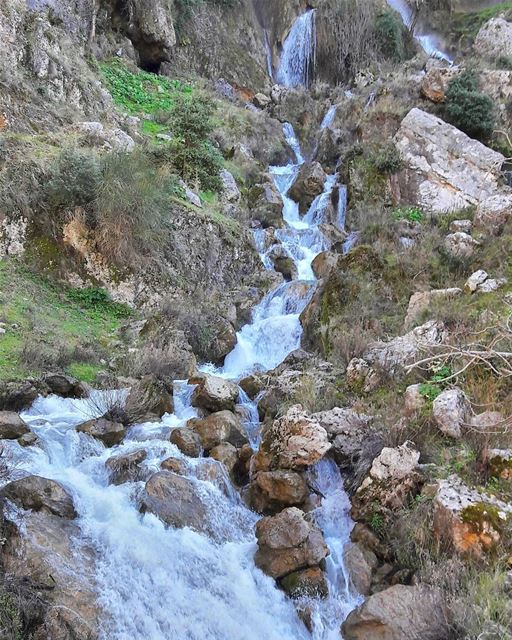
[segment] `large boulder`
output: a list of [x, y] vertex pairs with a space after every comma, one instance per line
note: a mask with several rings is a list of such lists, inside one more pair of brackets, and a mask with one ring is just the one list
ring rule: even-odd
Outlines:
[[470, 403], [463, 391], [457, 388], [442, 391], [433, 402], [433, 417], [440, 431], [447, 436], [457, 439], [461, 437], [463, 427], [469, 420], [471, 409]]
[[193, 481], [189, 479], [172, 472], [164, 470], [156, 473], [147, 481], [140, 502], [140, 508], [143, 513], [149, 512], [155, 515], [168, 525], [179, 528], [188, 527], [201, 532], [207, 531], [207, 516], [208, 508]]
[[315, 198], [323, 192], [326, 175], [322, 167], [319, 162], [313, 162], [309, 164], [303, 164], [300, 169], [297, 178], [288, 193], [289, 197], [299, 203], [301, 212], [305, 212], [309, 207]]
[[0, 439], [17, 439], [30, 432], [28, 425], [24, 422], [18, 414], [10, 411], [0, 411]]
[[438, 539], [445, 543], [450, 542], [458, 553], [479, 557], [497, 548], [507, 530], [512, 522], [512, 504], [504, 502], [479, 490], [469, 488], [457, 475], [453, 475], [439, 482], [438, 489], [434, 499], [434, 532]]
[[449, 634], [445, 604], [441, 593], [429, 587], [396, 585], [371, 596], [359, 607], [352, 612], [342, 626], [342, 632], [344, 640], [409, 640], [416, 638], [423, 640], [444, 640]]
[[[206, 375], [197, 380], [197, 386], [194, 391], [192, 397], [192, 405], [210, 412], [219, 412], [225, 410], [233, 411], [238, 395], [238, 387], [233, 383], [218, 376]], [[195, 383], [197, 379], [192, 379], [190, 382]]]
[[370, 520], [377, 511], [385, 515], [402, 507], [410, 496], [416, 492], [422, 479], [418, 466], [420, 453], [406, 443], [399, 447], [382, 449], [381, 453], [373, 462], [368, 475], [357, 490], [352, 500], [352, 517], [357, 520]]
[[317, 566], [329, 553], [321, 532], [317, 526], [306, 520], [303, 512], [292, 506], [277, 515], [265, 517], [256, 524], [256, 535], [258, 542], [258, 549], [255, 556], [256, 565], [273, 578], [281, 578], [295, 571], [309, 567]]
[[424, 209], [436, 213], [444, 213], [459, 210], [476, 205], [504, 190], [500, 185], [501, 169], [505, 159], [503, 155], [470, 138], [464, 133], [435, 116], [414, 107], [404, 119], [396, 136], [395, 142], [405, 166], [398, 175], [401, 197], [404, 201], [413, 202]]
[[244, 430], [240, 418], [231, 411], [224, 410], [211, 414], [206, 419], [199, 419], [195, 418], [191, 419], [187, 422], [187, 427], [196, 433], [202, 446], [207, 453], [214, 447], [224, 442], [228, 442], [236, 447], [241, 447], [249, 442]]
[[443, 61], [432, 59], [428, 61], [426, 71], [421, 83], [421, 92], [424, 97], [435, 103], [444, 103], [446, 91], [451, 80], [455, 78], [460, 72], [460, 68], [453, 66], [447, 66]]
[[62, 374], [48, 374], [43, 378], [43, 382], [48, 386], [51, 392], [59, 396], [81, 398], [87, 396], [87, 390], [81, 382], [70, 376]]
[[467, 259], [471, 257], [480, 243], [467, 233], [463, 232], [456, 232], [447, 235], [444, 242], [444, 247], [448, 254], [455, 258], [462, 259]]
[[181, 452], [187, 456], [194, 458], [197, 458], [201, 456], [203, 448], [199, 434], [193, 429], [189, 427], [175, 428], [171, 433], [170, 438], [171, 443], [175, 444]]
[[279, 469], [301, 470], [318, 463], [330, 449], [331, 445], [326, 431], [319, 423], [305, 412], [299, 404], [290, 408], [285, 415], [267, 426], [264, 431], [260, 448], [252, 462], [253, 472]]
[[285, 507], [302, 505], [308, 497], [309, 493], [307, 484], [303, 476], [293, 471], [285, 470], [276, 470], [278, 471], [259, 472], [252, 481], [250, 489], [250, 500], [252, 508], [261, 513], [275, 513]]
[[345, 545], [343, 554], [345, 566], [355, 591], [360, 594], [366, 596], [370, 594], [372, 582], [372, 574], [379, 564], [376, 555], [370, 550], [358, 543], [354, 542], [350, 542]]
[[279, 581], [280, 587], [291, 597], [295, 599], [300, 599], [305, 597], [310, 598], [327, 598], [329, 591], [327, 577], [320, 567], [312, 567], [294, 572], [286, 576]]
[[104, 418], [99, 418], [88, 421], [77, 426], [76, 430], [80, 433], [86, 434], [101, 441], [107, 447], [111, 447], [121, 443], [124, 437], [126, 430], [123, 424], [111, 421]]
[[474, 48], [477, 53], [493, 60], [502, 57], [512, 57], [512, 23], [501, 17], [497, 17], [490, 20], [482, 26], [476, 37], [474, 44]]
[[62, 485], [55, 481], [38, 476], [31, 475], [9, 483], [2, 489], [2, 495], [18, 506], [27, 509], [37, 512], [41, 511], [61, 517], [71, 519], [75, 518], [77, 514], [74, 505], [72, 497]]
[[480, 229], [488, 232], [493, 235], [497, 235], [506, 223], [512, 216], [512, 192], [504, 192], [488, 198], [483, 202], [478, 205], [475, 215], [474, 221], [476, 226]]
[[174, 409], [173, 394], [173, 387], [171, 381], [162, 379], [152, 373], [145, 376], [132, 387], [127, 398], [125, 408], [131, 422], [141, 422], [157, 420], [167, 413], [172, 413]]
[[29, 408], [36, 399], [40, 393], [48, 393], [49, 389], [44, 383], [39, 383], [35, 381], [27, 381], [25, 382], [0, 382], [0, 410], [7, 411], [21, 411]]
[[269, 176], [266, 181], [253, 187], [248, 194], [248, 203], [251, 214], [251, 220], [260, 222], [263, 228], [278, 228], [283, 226], [283, 219], [282, 215], [283, 203], [281, 195], [270, 178]]

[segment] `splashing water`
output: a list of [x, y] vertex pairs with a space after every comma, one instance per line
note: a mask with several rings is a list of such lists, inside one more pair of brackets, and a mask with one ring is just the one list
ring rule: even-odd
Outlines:
[[310, 10], [297, 18], [284, 43], [279, 68], [277, 74], [277, 80], [279, 84], [289, 87], [296, 87], [300, 86], [309, 87], [313, 78], [316, 50], [316, 33], [315, 10]]

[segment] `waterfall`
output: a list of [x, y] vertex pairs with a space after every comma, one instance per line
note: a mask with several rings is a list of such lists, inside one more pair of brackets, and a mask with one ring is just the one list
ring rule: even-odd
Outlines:
[[[322, 531], [331, 552], [325, 564], [329, 593], [325, 600], [311, 599], [306, 603], [312, 612], [312, 634], [298, 618], [294, 603], [280, 591], [273, 580], [262, 573], [254, 564], [256, 515], [245, 506], [221, 465], [215, 477], [204, 472], [204, 464], [220, 465], [211, 459], [185, 457], [169, 439], [170, 432], [198, 414], [191, 404], [194, 386], [177, 380], [174, 395], [174, 413], [156, 422], [131, 426], [121, 444], [108, 449], [75, 429], [79, 423], [102, 414], [102, 392], [94, 392], [95, 402], [54, 397], [40, 398], [22, 416], [36, 434], [42, 446], [23, 448], [15, 441], [7, 442], [16, 471], [39, 475], [61, 482], [73, 495], [83, 542], [96, 553], [95, 576], [102, 621], [98, 640], [260, 640], [339, 640], [339, 626], [360, 600], [351, 587], [342, 556], [353, 525], [349, 515], [349, 502], [339, 470], [332, 460], [323, 460], [309, 471], [309, 481], [322, 497], [321, 504], [310, 514]], [[299, 279], [281, 284], [267, 294], [253, 312], [252, 321], [238, 332], [238, 343], [216, 374], [235, 380], [252, 371], [273, 369], [300, 345], [302, 328], [299, 317], [316, 289], [310, 261], [330, 245], [320, 230], [338, 175], [327, 176], [323, 193], [317, 197], [303, 218], [298, 207], [287, 195], [304, 161], [298, 139], [291, 125], [283, 126], [295, 159], [286, 166], [269, 168], [281, 196], [286, 227], [275, 232], [275, 241], [294, 259]], [[160, 469], [161, 462], [171, 456], [180, 460], [206, 508], [204, 533], [166, 526], [155, 515], [138, 513], [137, 498], [145, 483], [136, 481], [117, 485], [110, 484], [105, 464], [113, 456], [125, 455], [143, 449], [147, 455], [141, 466], [148, 476]], [[260, 426], [257, 405], [240, 389], [237, 410], [241, 416], [252, 446], [259, 446]], [[255, 242], [268, 269], [273, 266], [266, 256], [265, 231], [255, 231]]]
[[279, 68], [277, 74], [277, 81], [281, 84], [288, 87], [295, 87], [302, 86], [309, 87], [313, 78], [316, 52], [316, 33], [315, 10], [310, 10], [297, 18], [284, 43]]

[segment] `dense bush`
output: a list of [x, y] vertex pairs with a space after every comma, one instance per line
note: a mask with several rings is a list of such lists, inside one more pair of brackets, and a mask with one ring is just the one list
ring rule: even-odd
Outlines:
[[410, 37], [409, 33], [405, 27], [397, 12], [390, 9], [379, 14], [376, 19], [375, 28], [376, 37], [378, 45], [382, 53], [385, 57], [398, 62], [405, 60], [407, 56]]
[[102, 174], [101, 163], [95, 155], [72, 149], [64, 149], [52, 168], [52, 176], [46, 187], [46, 191], [48, 202], [51, 206], [69, 208], [88, 205], [94, 200], [102, 180]]
[[391, 142], [386, 144], [378, 146], [371, 150], [369, 159], [371, 163], [379, 172], [387, 174], [395, 174], [402, 168], [402, 160], [399, 152], [395, 145]]
[[494, 104], [490, 97], [479, 91], [477, 76], [472, 72], [464, 72], [450, 82], [446, 92], [445, 113], [447, 118], [452, 124], [472, 137], [483, 140], [488, 140], [492, 134], [495, 124]]

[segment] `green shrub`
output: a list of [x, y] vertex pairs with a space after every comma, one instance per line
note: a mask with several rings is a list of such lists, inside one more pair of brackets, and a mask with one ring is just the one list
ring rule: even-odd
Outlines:
[[72, 208], [78, 206], [85, 206], [91, 203], [94, 199], [101, 182], [101, 165], [99, 159], [93, 154], [80, 151], [76, 149], [64, 149], [57, 159], [51, 170], [52, 176], [46, 187], [46, 196], [49, 204], [56, 208]]
[[393, 210], [392, 215], [394, 219], [399, 220], [406, 220], [410, 222], [422, 223], [425, 217], [423, 212], [420, 208], [416, 207], [405, 207]]
[[380, 173], [393, 174], [397, 173], [402, 168], [402, 160], [399, 151], [393, 143], [389, 143], [379, 146], [374, 149], [370, 157], [370, 161], [372, 164]]
[[407, 56], [407, 44], [408, 32], [398, 14], [398, 13], [392, 10], [386, 10], [378, 15], [376, 20], [375, 27], [376, 38], [380, 51], [385, 57], [397, 62], [405, 60]]
[[495, 124], [494, 104], [491, 98], [485, 94], [480, 92], [478, 88], [478, 80], [474, 72], [464, 72], [449, 83], [446, 93], [446, 98], [444, 110], [447, 118], [452, 124], [472, 137], [483, 140], [488, 140], [492, 134]]
[[106, 315], [111, 315], [118, 318], [127, 317], [131, 315], [131, 309], [126, 305], [113, 301], [110, 295], [105, 289], [96, 287], [87, 287], [79, 289], [71, 289], [68, 294], [70, 299], [84, 308], [102, 313]]

